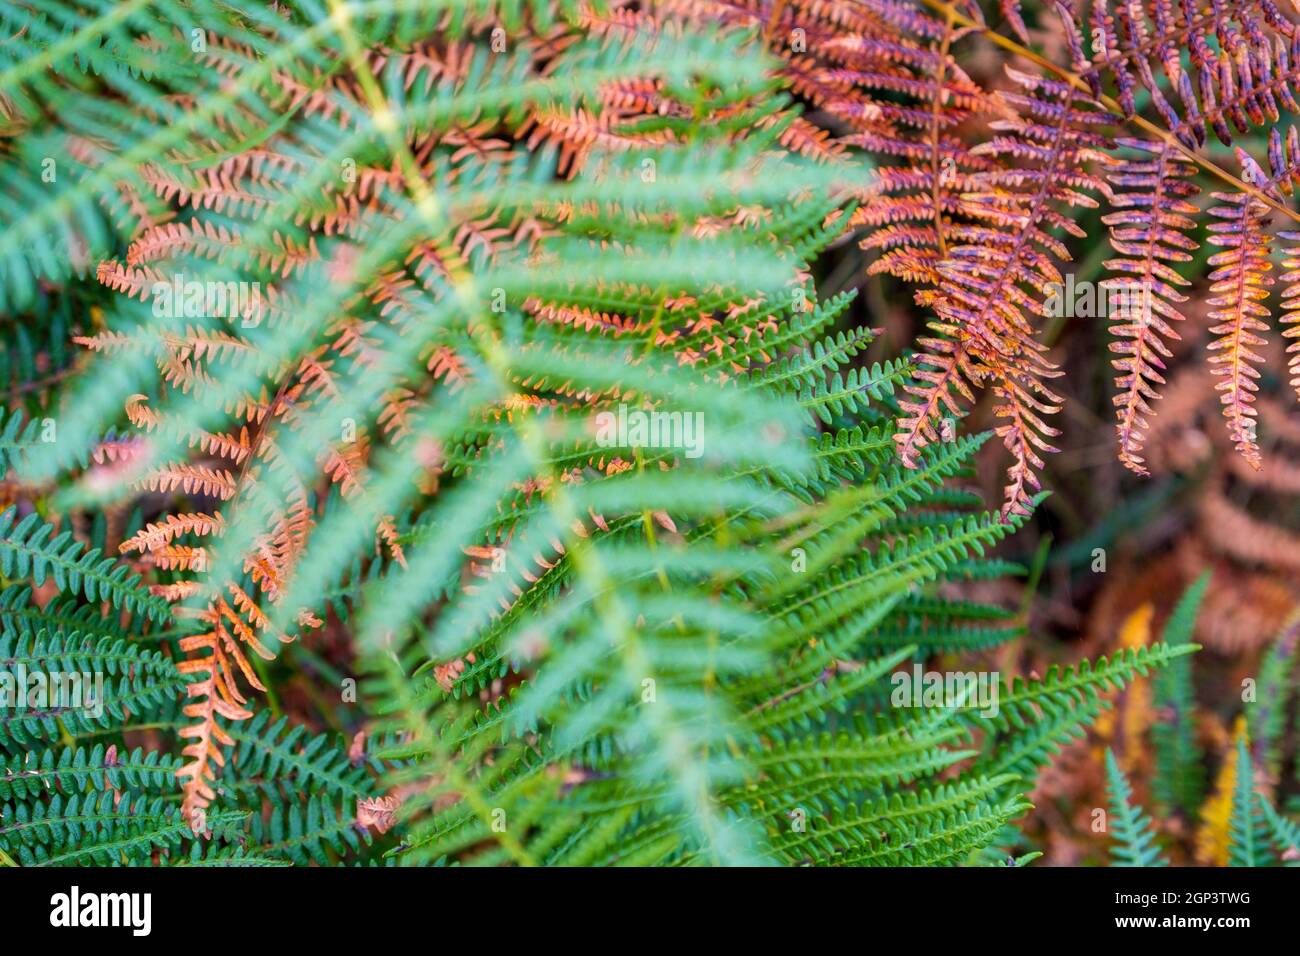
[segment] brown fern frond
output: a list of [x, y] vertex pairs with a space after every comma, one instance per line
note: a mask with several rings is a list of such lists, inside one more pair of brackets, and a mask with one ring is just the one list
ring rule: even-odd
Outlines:
[[236, 489], [235, 476], [229, 471], [202, 466], [177, 463], [168, 465], [152, 471], [139, 481], [140, 486], [152, 491], [169, 492], [179, 488], [187, 494], [199, 494], [226, 500], [234, 496]]
[[177, 666], [182, 673], [204, 675], [202, 679], [186, 684], [186, 694], [192, 701], [183, 706], [182, 713], [194, 722], [178, 730], [180, 738], [192, 741], [182, 748], [182, 754], [191, 759], [176, 772], [182, 786], [182, 815], [197, 833], [205, 830], [204, 812], [216, 795], [213, 785], [216, 769], [224, 765], [223, 747], [233, 746], [233, 740], [218, 723], [218, 716], [231, 720], [249, 719], [253, 713], [232, 700], [217, 675], [219, 649], [212, 633], [196, 638], [182, 639], [183, 650], [190, 651], [206, 649], [210, 652], [204, 656], [179, 662]]
[[86, 348], [93, 352], [108, 353], [124, 351], [135, 347], [136, 343], [132, 337], [123, 333], [111, 331], [104, 331], [91, 336], [73, 336], [73, 342]]
[[999, 8], [1004, 18], [1018, 38], [1027, 45], [1031, 43], [1026, 25], [1023, 19], [1020, 0], [998, 0]]
[[187, 223], [173, 223], [148, 230], [128, 248], [126, 264], [129, 268], [183, 254], [220, 262], [237, 242], [237, 235], [227, 227], [202, 220], [193, 220]]
[[1197, 208], [1187, 200], [1199, 190], [1187, 179], [1195, 170], [1170, 144], [1155, 145], [1140, 140], [1123, 138], [1117, 144], [1143, 153], [1142, 157], [1124, 160], [1107, 175], [1115, 190], [1110, 203], [1116, 210], [1101, 219], [1111, 230], [1111, 244], [1122, 258], [1107, 260], [1106, 268], [1124, 277], [1104, 280], [1101, 287], [1118, 292], [1119, 308], [1112, 310], [1111, 333], [1121, 340], [1110, 344], [1111, 351], [1121, 356], [1111, 363], [1120, 374], [1115, 381], [1120, 393], [1115, 396], [1120, 461], [1128, 468], [1144, 476], [1147, 472], [1141, 453], [1148, 416], [1154, 414], [1150, 402], [1158, 397], [1157, 386], [1164, 385], [1165, 360], [1172, 356], [1165, 341], [1180, 338], [1169, 322], [1185, 320], [1176, 305], [1189, 298], [1177, 289], [1191, 284], [1168, 263], [1189, 262], [1198, 244], [1186, 234], [1194, 228]]
[[[1255, 429], [1254, 395], [1260, 373], [1251, 363], [1262, 364], [1264, 358], [1255, 350], [1264, 346], [1267, 341], [1255, 333], [1266, 331], [1268, 289], [1275, 283], [1271, 273], [1268, 207], [1248, 194], [1212, 193], [1223, 205], [1210, 208], [1209, 213], [1224, 222], [1210, 224], [1209, 242], [1224, 249], [1207, 260], [1215, 269], [1209, 276], [1213, 283], [1207, 304], [1218, 307], [1208, 317], [1219, 323], [1209, 330], [1219, 338], [1210, 344], [1212, 373], [1221, 380], [1216, 385], [1230, 437], [1238, 452], [1254, 467], [1259, 468], [1260, 454]], [[1268, 186], [1268, 177], [1247, 153], [1237, 150], [1248, 181], [1260, 186]]]
[[524, 302], [524, 308], [543, 321], [564, 325], [568, 325], [587, 331], [602, 331], [617, 335], [640, 332], [645, 328], [645, 324], [623, 316], [599, 311], [578, 305], [544, 302], [530, 298]]
[[199, 581], [190, 579], [169, 584], [150, 584], [150, 592], [172, 603], [179, 603], [197, 595], [203, 588]]
[[359, 493], [364, 481], [363, 474], [365, 470], [365, 449], [357, 441], [338, 448], [328, 448], [322, 452], [321, 459], [322, 470], [334, 484], [338, 485], [341, 493], [345, 498], [354, 496]]
[[624, 151], [634, 146], [663, 145], [673, 141], [669, 131], [631, 134], [623, 129], [622, 117], [616, 113], [593, 114], [582, 109], [571, 112], [543, 110], [528, 117], [519, 134], [527, 136], [526, 143], [530, 150], [546, 147], [557, 149], [559, 157], [557, 168], [561, 175], [572, 177], [584, 166], [590, 153], [596, 149], [612, 152]]
[[[826, 162], [837, 162], [855, 147], [886, 159], [874, 182], [860, 194], [858, 208], [847, 226], [889, 226], [865, 232], [863, 247], [881, 253], [871, 271], [897, 276], [919, 286], [918, 299], [928, 305], [940, 280], [936, 267], [950, 245], [975, 239], [962, 231], [969, 218], [960, 198], [971, 172], [987, 170], [990, 165], [973, 156], [957, 130], [971, 118], [996, 111], [998, 103], [961, 68], [950, 47], [969, 31], [898, 0], [865, 0], [851, 4], [822, 0], [785, 0], [774, 5], [763, 0], [669, 0], [663, 7], [669, 12], [727, 28], [760, 31], [772, 53], [781, 59], [780, 73], [786, 85], [814, 111], [819, 125], [836, 133], [831, 139], [808, 131], [803, 117], [784, 115], [783, 145]], [[644, 27], [644, 15], [627, 15], [627, 23]], [[961, 10], [976, 13], [974, 5], [962, 3]]]
[[166, 515], [158, 523], [149, 523], [140, 531], [119, 546], [119, 550], [124, 554], [134, 551], [143, 552], [153, 552], [166, 546], [182, 534], [193, 534], [198, 536], [221, 535], [225, 529], [225, 523], [220, 514], [183, 513]]
[[[1291, 341], [1286, 350], [1288, 355], [1289, 385], [1300, 398], [1300, 244], [1287, 247], [1282, 263], [1283, 273], [1279, 279], [1283, 284], [1281, 321], [1284, 327], [1282, 337]], [[1300, 135], [1295, 126], [1290, 126], [1284, 144], [1280, 132], [1275, 129], [1271, 131], [1269, 153], [1272, 175], [1269, 180], [1283, 193], [1291, 195], [1296, 185], [1300, 183]], [[1300, 231], [1287, 230], [1278, 232], [1279, 237], [1291, 243], [1300, 243]]]
[[130, 436], [103, 440], [97, 444], [91, 456], [92, 460], [98, 464], [129, 463], [144, 453], [147, 447], [146, 440], [139, 437]]
[[[965, 197], [989, 225], [982, 242], [955, 246], [940, 267], [943, 283], [934, 307], [938, 317], [930, 326], [940, 337], [921, 339], [915, 383], [908, 384], [895, 438], [903, 464], [916, 467], [919, 450], [939, 438], [936, 422], [945, 413], [962, 414], [955, 395], [973, 403], [973, 388], [992, 385], [1000, 401], [994, 412], [1006, 422], [995, 429], [1013, 458], [1003, 513], [1026, 513], [1043, 464], [1038, 452], [1055, 450], [1047, 441], [1058, 433], [1041, 417], [1059, 409], [1060, 398], [1042, 383], [1060, 374], [1043, 355], [1044, 347], [1034, 339], [1033, 317], [1045, 314], [1049, 289], [1063, 280], [1052, 259], [1069, 259], [1069, 252], [1050, 230], [1059, 229], [1076, 236], [1083, 231], [1057, 207], [1097, 206], [1088, 192], [1110, 195], [1109, 185], [1085, 167], [1109, 164], [1105, 138], [1094, 130], [1110, 119], [1067, 84], [1007, 69], [1023, 93], [1004, 93], [1005, 102], [1021, 115], [992, 122], [999, 135], [972, 152], [999, 161], [999, 169], [977, 175], [979, 188]], [[1022, 165], [1000, 165], [1010, 160]]]
[[148, 299], [155, 284], [166, 280], [162, 273], [157, 270], [145, 267], [137, 268], [126, 267], [115, 261], [106, 261], [99, 264], [96, 270], [96, 280], [113, 290], [144, 301]]
[[386, 545], [393, 560], [402, 568], [407, 568], [404, 550], [401, 545], [400, 536], [397, 530], [394, 517], [390, 515], [384, 515], [380, 520], [377, 526], [377, 537]]
[[148, 553], [149, 561], [164, 570], [181, 570], [200, 571], [206, 569], [208, 557], [206, 548], [181, 545], [171, 545], [156, 549]]
[[1211, 544], [1221, 551], [1243, 561], [1286, 570], [1293, 573], [1300, 570], [1300, 535], [1253, 517], [1235, 505], [1218, 489], [1208, 489], [1203, 495], [1199, 508], [1202, 526]]
[[1256, 469], [1239, 456], [1227, 456], [1226, 469], [1236, 479], [1248, 485], [1282, 495], [1290, 496], [1300, 494], [1300, 461], [1285, 458], [1275, 453], [1262, 460], [1260, 467]]
[[[1138, 115], [1137, 92], [1143, 89], [1169, 132], [1192, 150], [1204, 144], [1210, 128], [1225, 145], [1233, 144], [1231, 125], [1239, 132], [1279, 120], [1279, 109], [1296, 110], [1295, 90], [1300, 81], [1300, 33], [1271, 0], [1244, 0], [1229, 5], [1215, 0], [1204, 14], [1191, 0], [1094, 0], [1089, 11], [1084, 1], [1059, 0], [1055, 3], [1071, 54], [1071, 70], [1087, 81], [1095, 97], [1101, 97], [1106, 77], [1114, 80], [1118, 102], [1126, 118]], [[1090, 41], [1091, 57], [1085, 48], [1084, 36]], [[1019, 0], [1002, 0], [1016, 9]]]
[[472, 371], [462, 357], [458, 355], [455, 350], [446, 346], [436, 346], [427, 361], [426, 366], [434, 380], [444, 379], [453, 393], [463, 388], [473, 380]]
[[251, 445], [247, 427], [241, 427], [239, 434], [202, 432], [198, 432], [190, 436], [191, 447], [196, 447], [203, 453], [227, 458], [237, 465], [243, 464], [251, 453]]
[[374, 828], [379, 833], [385, 833], [395, 825], [402, 798], [396, 796], [384, 796], [375, 798], [357, 798], [355, 824], [364, 829]]
[[223, 747], [233, 745], [233, 740], [221, 726], [218, 717], [233, 721], [248, 719], [253, 714], [241, 705], [245, 702], [238, 692], [230, 669], [232, 653], [241, 672], [249, 673], [247, 660], [224, 628], [214, 622], [214, 630], [205, 634], [184, 638], [178, 643], [188, 655], [200, 650], [208, 652], [177, 663], [178, 670], [186, 674], [205, 674], [204, 679], [187, 684], [187, 696], [193, 701], [183, 706], [183, 714], [194, 721], [178, 731], [179, 737], [194, 741], [182, 748], [182, 753], [192, 759], [176, 773], [182, 784], [182, 814], [197, 833], [205, 829], [202, 812], [215, 797], [213, 786], [217, 769], [224, 765]]
[[1280, 277], [1285, 286], [1282, 296], [1282, 310], [1281, 322], [1285, 326], [1282, 337], [1291, 341], [1286, 350], [1289, 356], [1288, 369], [1291, 376], [1288, 383], [1300, 399], [1300, 231], [1281, 231], [1278, 235], [1289, 242], [1296, 243], [1288, 248], [1282, 262], [1283, 269], [1288, 270]]
[[[848, 149], [827, 130], [820, 128], [801, 116], [794, 116], [779, 133], [778, 140], [782, 147], [798, 155], [823, 163], [833, 163], [845, 161]], [[773, 129], [783, 118], [773, 115], [762, 118], [758, 124], [759, 129]]]

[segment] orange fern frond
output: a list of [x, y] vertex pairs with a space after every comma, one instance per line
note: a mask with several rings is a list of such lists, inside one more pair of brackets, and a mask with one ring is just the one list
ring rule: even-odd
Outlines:
[[181, 464], [170, 464], [157, 469], [140, 479], [139, 485], [151, 491], [168, 492], [179, 488], [187, 494], [200, 494], [225, 500], [232, 498], [237, 490], [235, 476], [229, 471], [197, 465]]
[[[1291, 341], [1286, 350], [1288, 355], [1289, 385], [1300, 398], [1300, 306], [1300, 245], [1288, 248], [1281, 264], [1285, 271], [1279, 280], [1284, 284], [1281, 322], [1285, 326], [1282, 337]], [[1300, 183], [1300, 135], [1295, 126], [1290, 126], [1284, 145], [1281, 135], [1277, 129], [1271, 131], [1269, 153], [1272, 175], [1270, 179], [1283, 194], [1292, 195], [1295, 186]], [[1300, 243], [1300, 231], [1288, 230], [1277, 233], [1279, 237], [1289, 242]]]
[[148, 299], [154, 284], [167, 281], [162, 273], [157, 270], [146, 267], [136, 268], [126, 267], [115, 261], [105, 261], [98, 265], [96, 271], [97, 281], [113, 290], [144, 301]]
[[100, 464], [129, 463], [143, 455], [147, 447], [146, 439], [131, 437], [121, 437], [103, 440], [96, 445], [91, 457], [92, 461]]
[[394, 517], [390, 515], [385, 515], [380, 520], [377, 526], [377, 534], [379, 539], [385, 543], [393, 560], [402, 568], [407, 567], [404, 551], [400, 542], [400, 536], [397, 530]]
[[128, 248], [126, 264], [129, 268], [171, 258], [179, 254], [185, 254], [215, 261], [223, 261], [229, 250], [237, 244], [238, 236], [230, 228], [203, 220], [193, 220], [187, 223], [173, 223], [149, 229]]
[[198, 536], [221, 535], [225, 529], [225, 522], [220, 514], [183, 513], [166, 515], [158, 523], [149, 523], [140, 531], [119, 546], [119, 550], [124, 554], [134, 551], [151, 552], [163, 548], [182, 534], [193, 534]]
[[233, 745], [233, 740], [221, 727], [217, 720], [218, 715], [229, 720], [248, 719], [253, 714], [234, 702], [217, 678], [217, 656], [219, 652], [212, 633], [201, 637], [182, 639], [183, 649], [188, 651], [206, 649], [210, 652], [207, 656], [180, 662], [177, 666], [182, 673], [205, 675], [202, 679], [186, 684], [186, 692], [191, 701], [183, 706], [182, 713], [194, 722], [178, 730], [179, 737], [191, 741], [182, 748], [182, 754], [191, 759], [176, 772], [182, 786], [182, 814], [196, 833], [206, 831], [204, 812], [216, 795], [213, 786], [216, 768], [224, 765], [223, 747]]
[[1165, 359], [1172, 357], [1165, 341], [1180, 338], [1169, 322], [1185, 319], [1176, 305], [1189, 298], [1177, 288], [1191, 284], [1168, 263], [1189, 262], [1198, 244], [1186, 234], [1194, 228], [1197, 208], [1187, 200], [1199, 190], [1187, 180], [1194, 169], [1171, 144], [1155, 145], [1127, 137], [1116, 142], [1144, 154], [1139, 158], [1125, 159], [1107, 175], [1115, 190], [1110, 204], [1117, 210], [1101, 218], [1110, 229], [1112, 245], [1121, 258], [1108, 260], [1105, 267], [1123, 277], [1104, 280], [1101, 287], [1119, 293], [1119, 307], [1112, 310], [1111, 331], [1119, 340], [1110, 344], [1111, 351], [1121, 356], [1111, 363], [1120, 374], [1115, 380], [1119, 393], [1112, 400], [1116, 407], [1120, 460], [1127, 468], [1144, 475], [1148, 473], [1140, 453], [1157, 386], [1164, 385]]
[[[1041, 417], [1058, 411], [1061, 399], [1042, 383], [1061, 374], [1043, 355], [1044, 347], [1035, 338], [1034, 317], [1045, 314], [1049, 289], [1063, 280], [1052, 259], [1069, 259], [1068, 249], [1051, 233], [1054, 228], [1078, 236], [1083, 230], [1056, 207], [1097, 206], [1089, 191], [1109, 196], [1109, 185], [1085, 167], [1109, 162], [1106, 139], [1094, 130], [1109, 123], [1108, 115], [1085, 100], [1068, 84], [1007, 69], [1024, 93], [1003, 93], [1003, 100], [1021, 115], [991, 123], [1000, 134], [971, 152], [998, 161], [1000, 167], [977, 175], [979, 190], [966, 193], [966, 199], [988, 225], [980, 242], [955, 246], [939, 267], [942, 279], [931, 327], [939, 336], [920, 339], [915, 382], [906, 385], [895, 439], [903, 464], [915, 468], [919, 450], [939, 438], [937, 423], [942, 414], [961, 415], [958, 398], [974, 402], [973, 388], [992, 386], [999, 401], [994, 412], [1004, 422], [995, 428], [1012, 457], [1003, 514], [1026, 514], [1044, 462], [1038, 452], [1055, 451], [1048, 440], [1059, 433]], [[1000, 165], [1010, 160], [1022, 165]]]
[[206, 548], [181, 545], [171, 545], [156, 549], [148, 553], [149, 560], [158, 567], [165, 570], [184, 570], [201, 571], [206, 568], [208, 558]]
[[1204, 493], [1198, 509], [1201, 519], [1201, 524], [1211, 544], [1223, 552], [1248, 563], [1262, 564], [1294, 573], [1300, 570], [1300, 536], [1292, 532], [1252, 516], [1233, 503], [1220, 490], [1211, 489]]
[[[1231, 441], [1251, 466], [1259, 467], [1260, 453], [1255, 431], [1254, 395], [1260, 373], [1251, 363], [1262, 364], [1263, 358], [1256, 350], [1267, 343], [1258, 333], [1267, 331], [1266, 320], [1270, 313], [1265, 301], [1274, 282], [1271, 272], [1268, 206], [1248, 194], [1215, 192], [1211, 195], [1223, 205], [1212, 207], [1208, 213], [1223, 221], [1209, 225], [1209, 242], [1224, 249], [1207, 260], [1214, 270], [1209, 277], [1213, 283], [1207, 304], [1217, 307], [1208, 317], [1218, 323], [1209, 330], [1219, 338], [1210, 344], [1212, 373], [1221, 380], [1216, 385]], [[1250, 156], [1238, 150], [1247, 178], [1258, 185], [1267, 185], [1267, 177]]]

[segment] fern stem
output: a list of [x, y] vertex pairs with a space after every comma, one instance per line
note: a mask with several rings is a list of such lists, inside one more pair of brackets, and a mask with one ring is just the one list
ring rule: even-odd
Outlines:
[[931, 151], [932, 179], [931, 187], [935, 232], [938, 252], [941, 259], [947, 257], [947, 245], [944, 236], [944, 224], [941, 183], [944, 174], [941, 150], [941, 133], [940, 122], [945, 99], [944, 84], [955, 24], [954, 11], [950, 7], [945, 20], [945, 31], [940, 51], [940, 59], [936, 84], [937, 93], [933, 100], [929, 137]]
[[186, 726], [185, 722], [176, 720], [170, 721], [158, 721], [107, 727], [77, 734], [70, 737], [69, 745], [73, 746], [79, 742], [99, 737], [139, 731], [152, 730], [177, 731]]

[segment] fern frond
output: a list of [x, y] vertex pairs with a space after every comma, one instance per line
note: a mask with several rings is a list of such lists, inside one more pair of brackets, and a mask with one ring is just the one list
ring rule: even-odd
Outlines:
[[[1197, 744], [1195, 723], [1196, 709], [1193, 691], [1191, 657], [1172, 659], [1154, 681], [1154, 704], [1160, 716], [1152, 728], [1154, 763], [1151, 785], [1152, 796], [1160, 806], [1181, 809], [1190, 819], [1203, 799], [1205, 784], [1205, 770], [1202, 762], [1203, 756]], [[1176, 604], [1164, 628], [1162, 639], [1166, 644], [1177, 645], [1190, 642], [1199, 610], [1210, 581], [1208, 571], [1189, 587]]]
[[[65, 798], [57, 794], [48, 801], [29, 809], [25, 803], [0, 807], [0, 846], [25, 866], [67, 866], [83, 863], [114, 865], [145, 862], [156, 849], [167, 853], [178, 849], [193, 834], [177, 808], [160, 798], [149, 799], [129, 792], [122, 794], [110, 790]], [[209, 820], [214, 831], [224, 833], [242, 824], [247, 814], [225, 811]]]
[[31, 578], [36, 587], [51, 579], [60, 592], [84, 596], [86, 600], [108, 602], [111, 606], [161, 622], [170, 619], [170, 610], [165, 602], [147, 593], [140, 583], [140, 577], [124, 565], [118, 565], [110, 558], [101, 558], [98, 548], [88, 550], [67, 531], [56, 533], [54, 526], [45, 522], [34, 512], [18, 521], [16, 509], [10, 507], [0, 514], [0, 572], [7, 578]]
[[1300, 866], [1300, 825], [1281, 815], [1263, 793], [1257, 790], [1255, 796], [1274, 846], [1286, 866]]
[[131, 714], [159, 707], [176, 699], [186, 686], [182, 671], [164, 654], [115, 637], [84, 637], [75, 633], [53, 636], [41, 632], [34, 636], [0, 637], [0, 660], [6, 667], [0, 674], [0, 744], [25, 744], [56, 739], [65, 733], [83, 733], [123, 725]]
[[87, 791], [124, 790], [158, 792], [170, 786], [180, 762], [158, 751], [144, 751], [141, 747], [121, 755], [113, 745], [96, 744], [92, 747], [70, 747], [29, 750], [20, 757], [0, 756], [0, 800], [20, 800], [46, 796], [54, 792], [71, 795]]
[[[1207, 304], [1218, 307], [1208, 317], [1218, 323], [1209, 330], [1219, 338], [1210, 345], [1212, 374], [1222, 379], [1214, 387], [1219, 392], [1230, 439], [1251, 467], [1260, 468], [1260, 454], [1255, 429], [1254, 394], [1260, 374], [1252, 363], [1263, 363], [1263, 357], [1255, 350], [1267, 344], [1257, 333], [1267, 331], [1268, 307], [1263, 304], [1272, 285], [1269, 239], [1265, 231], [1269, 219], [1267, 206], [1247, 194], [1212, 193], [1222, 205], [1210, 208], [1210, 214], [1225, 221], [1209, 225], [1209, 242], [1226, 250], [1209, 257], [1209, 265], [1216, 267], [1209, 277], [1214, 282]], [[1265, 175], [1248, 155], [1238, 150], [1249, 181], [1261, 186], [1268, 183]]]
[[1079, 236], [1081, 229], [1056, 206], [1096, 206], [1088, 191], [1109, 195], [1109, 185], [1084, 168], [1088, 162], [1106, 162], [1105, 139], [1094, 129], [1109, 122], [1107, 115], [1081, 99], [1068, 84], [1010, 71], [1011, 78], [1024, 92], [1003, 94], [1006, 103], [1020, 112], [1016, 119], [996, 120], [990, 125], [1001, 134], [973, 151], [1003, 162], [1005, 157], [1034, 161], [1032, 167], [998, 168], [978, 176], [979, 190], [968, 198], [988, 225], [980, 242], [954, 246], [941, 270], [943, 279], [932, 328], [937, 336], [919, 340], [925, 351], [917, 360], [916, 383], [905, 387], [910, 397], [899, 404], [905, 413], [896, 438], [902, 462], [913, 468], [919, 450], [940, 437], [934, 423], [945, 415], [962, 416], [958, 397], [972, 404], [974, 387], [992, 386], [999, 401], [994, 413], [1007, 422], [996, 429], [1012, 458], [1003, 514], [1027, 515], [1031, 498], [1040, 485], [1035, 471], [1044, 467], [1039, 453], [1054, 450], [1047, 440], [1058, 433], [1041, 418], [1059, 407], [1059, 399], [1042, 381], [1059, 374], [1042, 354], [1030, 316], [1042, 314], [1049, 285], [1062, 281], [1052, 259], [1069, 257], [1064, 245], [1051, 234], [1054, 228]]
[[1229, 864], [1234, 867], [1241, 866], [1251, 867], [1263, 865], [1267, 859], [1267, 826], [1260, 808], [1264, 801], [1256, 793], [1256, 777], [1247, 739], [1247, 733], [1237, 734], [1235, 746], [1235, 773], [1229, 821]]
[[1194, 169], [1170, 144], [1157, 146], [1140, 140], [1121, 138], [1116, 143], [1144, 155], [1124, 161], [1107, 174], [1112, 187], [1117, 187], [1110, 200], [1116, 211], [1102, 217], [1102, 222], [1111, 228], [1111, 244], [1122, 258], [1108, 260], [1106, 268], [1122, 277], [1105, 280], [1100, 287], [1121, 293], [1121, 307], [1112, 311], [1112, 334], [1122, 341], [1111, 344], [1111, 350], [1125, 357], [1114, 359], [1119, 394], [1115, 396], [1120, 461], [1139, 474], [1148, 474], [1140, 454], [1149, 415], [1154, 414], [1149, 402], [1157, 397], [1156, 387], [1164, 384], [1164, 360], [1172, 356], [1165, 341], [1180, 338], [1169, 322], [1185, 319], [1176, 306], [1188, 297], [1178, 289], [1191, 283], [1170, 264], [1190, 262], [1197, 243], [1188, 237], [1198, 208], [1188, 201], [1198, 190], [1187, 179]]
[[1153, 825], [1142, 810], [1132, 804], [1132, 788], [1115, 758], [1112, 750], [1107, 747], [1106, 756], [1107, 791], [1111, 802], [1110, 810], [1111, 832], [1115, 843], [1112, 852], [1115, 867], [1155, 867], [1168, 866], [1169, 862], [1157, 844]]

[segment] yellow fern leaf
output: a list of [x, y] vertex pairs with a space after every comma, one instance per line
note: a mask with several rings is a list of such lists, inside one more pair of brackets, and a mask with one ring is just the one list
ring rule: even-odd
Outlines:
[[1245, 732], [1245, 717], [1238, 717], [1233, 729], [1232, 740], [1226, 748], [1223, 761], [1218, 774], [1213, 792], [1201, 807], [1200, 816], [1202, 822], [1196, 833], [1196, 862], [1202, 865], [1226, 866], [1229, 862], [1230, 846], [1230, 825], [1234, 789], [1236, 785], [1236, 742]]

